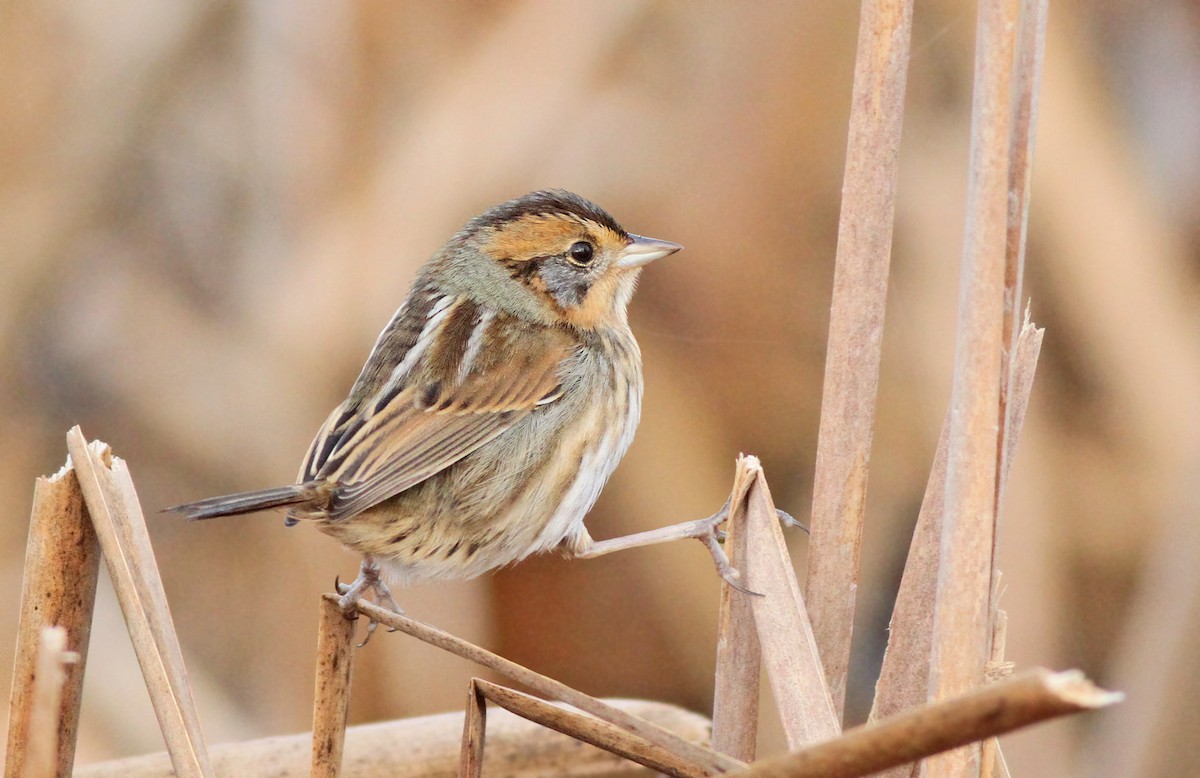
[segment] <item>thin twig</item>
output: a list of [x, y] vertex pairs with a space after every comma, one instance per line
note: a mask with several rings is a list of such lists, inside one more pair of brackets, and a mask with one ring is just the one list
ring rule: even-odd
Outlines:
[[757, 458], [747, 455], [738, 464], [753, 471], [755, 475], [746, 498], [747, 510], [746, 556], [742, 571], [747, 587], [765, 596], [750, 598], [762, 653], [762, 662], [770, 682], [789, 747], [793, 749], [837, 736], [841, 728], [826, 682], [816, 643], [769, 489]]
[[56, 775], [67, 777], [73, 766], [84, 672], [90, 636], [101, 552], [74, 471], [66, 466], [57, 475], [36, 480], [27, 545], [11, 699], [5, 776], [15, 778], [23, 773], [27, 753], [38, 647], [42, 629], [56, 624], [66, 629], [68, 647], [79, 659], [66, 671], [57, 744]]
[[[754, 761], [756, 749], [761, 666], [761, 651], [750, 599], [725, 581], [721, 588], [713, 707], [712, 749], [746, 762]], [[747, 494], [758, 473], [748, 467], [744, 457], [738, 460], [729, 502], [729, 517], [726, 527], [725, 549], [734, 568], [742, 569], [746, 554]]]
[[63, 627], [43, 627], [40, 632], [34, 693], [29, 724], [29, 738], [25, 748], [26, 758], [20, 778], [53, 778], [57, 773], [63, 695], [67, 666], [78, 660], [78, 655], [67, 650], [67, 633]]
[[354, 654], [355, 621], [346, 618], [336, 603], [321, 598], [317, 649], [316, 682], [314, 698], [312, 756], [312, 778], [338, 778], [341, 768], [350, 694]]
[[861, 541], [879, 372], [894, 215], [894, 206], [912, 17], [912, 0], [863, 0], [854, 79], [816, 462], [806, 592], [813, 628], [839, 720], [844, 700], [859, 571]]
[[1044, 669], [1036, 669], [1005, 681], [987, 685], [955, 698], [927, 705], [877, 723], [854, 728], [841, 737], [803, 750], [757, 763], [737, 775], [758, 778], [857, 778], [998, 735], [1051, 718], [1103, 707], [1120, 701], [1123, 695], [1098, 689], [1077, 670], [1054, 673]]
[[[409, 635], [480, 665], [531, 689], [546, 698], [566, 703], [608, 722], [621, 727], [710, 772], [723, 772], [743, 766], [741, 761], [688, 741], [650, 722], [608, 704], [437, 628], [359, 599], [355, 605], [357, 612], [385, 626]], [[337, 594], [328, 593], [322, 596], [333, 601], [340, 599]]]
[[[930, 696], [936, 700], [961, 694], [979, 684], [990, 652], [992, 568], [998, 446], [997, 411], [1000, 399], [1007, 217], [1012, 66], [1015, 43], [1016, 7], [1014, 0], [980, 0], [978, 19], [967, 210], [953, 379], [941, 555], [934, 623]], [[978, 749], [965, 749], [933, 759], [927, 767], [931, 778], [945, 778], [978, 772]]]
[[[621, 728], [588, 715], [555, 705], [517, 691], [476, 678], [472, 680], [473, 693], [521, 717], [665, 774], [682, 778], [703, 778], [708, 772], [660, 747], [653, 745]], [[470, 727], [467, 723], [464, 731], [469, 731]]]
[[182, 656], [142, 512], [129, 473], [123, 462], [99, 441], [89, 446], [79, 427], [72, 428], [67, 435], [68, 447], [129, 632], [176, 775], [189, 777], [213, 775], [187, 678]]

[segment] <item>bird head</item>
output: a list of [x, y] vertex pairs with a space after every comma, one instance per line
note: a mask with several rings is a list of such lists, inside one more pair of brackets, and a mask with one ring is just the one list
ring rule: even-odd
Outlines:
[[[683, 248], [679, 244], [630, 234], [603, 209], [580, 196], [562, 190], [537, 191], [496, 206], [470, 221], [442, 252], [442, 261], [457, 264], [455, 276], [475, 287], [485, 284], [490, 288], [472, 288], [464, 290], [483, 302], [492, 302], [513, 313], [551, 323], [560, 323], [587, 330], [625, 324], [627, 308], [642, 267]], [[467, 268], [472, 263], [484, 265]]]

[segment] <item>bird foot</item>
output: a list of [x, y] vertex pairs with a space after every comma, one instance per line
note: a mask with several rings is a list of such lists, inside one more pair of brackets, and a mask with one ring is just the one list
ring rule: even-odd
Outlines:
[[[727, 500], [720, 510], [711, 516], [691, 523], [686, 533], [688, 537], [693, 537], [702, 541], [708, 549], [713, 558], [718, 573], [725, 582], [738, 591], [753, 596], [764, 596], [741, 585], [741, 573], [733, 567], [721, 544], [725, 541], [726, 533], [720, 528], [729, 518], [730, 502]], [[785, 511], [776, 509], [777, 518], [784, 526], [799, 528], [808, 533], [808, 527]]]
[[719, 526], [726, 522], [729, 516], [729, 502], [727, 501], [718, 512], [709, 517], [692, 522], [685, 526], [684, 536], [699, 539], [710, 552], [719, 575], [728, 585], [739, 591], [752, 596], [762, 595], [749, 589], [742, 585], [740, 572], [733, 567], [722, 546], [725, 539], [725, 533]]
[[[347, 618], [358, 619], [356, 603], [365, 596], [369, 601], [400, 614], [404, 613], [394, 599], [387, 584], [383, 581], [378, 563], [368, 557], [361, 562], [359, 574], [351, 584], [345, 584], [335, 580], [335, 588], [341, 596], [338, 605]], [[373, 619], [368, 623], [366, 636], [358, 648], [365, 646], [380, 623]]]

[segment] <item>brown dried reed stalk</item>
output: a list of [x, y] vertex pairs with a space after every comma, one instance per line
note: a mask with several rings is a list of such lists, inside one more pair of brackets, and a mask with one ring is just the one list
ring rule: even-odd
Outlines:
[[738, 774], [758, 778], [855, 778], [940, 753], [954, 753], [948, 750], [1051, 718], [1104, 707], [1122, 699], [1122, 695], [1096, 688], [1078, 671], [1052, 672], [1038, 668], [1008, 680], [978, 688], [963, 695], [906, 712], [882, 722], [854, 728], [838, 739], [758, 763]]
[[312, 778], [338, 778], [342, 764], [355, 646], [354, 641], [356, 622], [345, 617], [337, 603], [322, 598], [320, 602], [312, 743]]
[[82, 691], [83, 673], [86, 663], [99, 568], [99, 545], [74, 471], [66, 466], [57, 475], [36, 480], [26, 552], [10, 705], [5, 776], [19, 778], [24, 772], [28, 751], [40, 637], [46, 627], [59, 626], [66, 630], [67, 648], [79, 658], [66, 670], [58, 728], [56, 774], [68, 777], [73, 763]]
[[844, 701], [859, 573], [861, 541], [877, 391], [894, 216], [895, 194], [911, 32], [912, 0], [863, 0], [854, 78], [816, 462], [806, 592], [814, 632], [839, 722]]
[[[1012, 126], [1010, 109], [1017, 16], [1016, 0], [981, 0], [979, 6], [965, 233], [949, 429], [945, 497], [937, 597], [934, 616], [930, 692], [932, 699], [943, 699], [966, 692], [982, 682], [985, 663], [990, 655], [992, 567], [995, 536], [996, 483], [999, 439], [997, 421], [1001, 388], [1001, 355], [1005, 345], [1004, 306], [1009, 175]], [[931, 778], [979, 774], [979, 749], [966, 748], [936, 757], [926, 766]]]
[[486, 703], [491, 702], [514, 714], [545, 727], [665, 774], [679, 778], [702, 778], [709, 773], [696, 765], [619, 727], [596, 718], [475, 677], [470, 684], [467, 712], [464, 722], [460, 778], [479, 778], [482, 774], [485, 741]]
[[138, 498], [126, 466], [103, 442], [88, 443], [79, 427], [72, 428], [67, 435], [68, 448], [130, 635], [177, 776], [207, 778], [213, 775], [168, 605]]

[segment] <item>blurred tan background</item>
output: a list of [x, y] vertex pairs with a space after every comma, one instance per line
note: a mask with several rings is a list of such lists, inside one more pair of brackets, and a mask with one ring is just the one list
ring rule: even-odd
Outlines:
[[[647, 271], [631, 315], [645, 355], [647, 391], [641, 432], [588, 522], [597, 539], [710, 514], [723, 502], [738, 452], [760, 455], [780, 506], [808, 514], [858, 3], [510, 2], [9, 2], [0, 5], [0, 568], [0, 665], [10, 666], [32, 480], [63, 464], [65, 429], [78, 422], [129, 462], [143, 500], [210, 743], [308, 729], [318, 594], [355, 571], [357, 559], [314, 531], [265, 516], [188, 525], [156, 512], [163, 506], [222, 492], [290, 483], [312, 434], [349, 385], [421, 261], [481, 208], [538, 187], [568, 187], [600, 202], [632, 231], [685, 243], [687, 251]], [[1197, 658], [1200, 654], [1200, 329], [1196, 306], [1200, 227], [1200, 7], [1184, 0], [1053, 3], [1035, 164], [1027, 287], [1036, 321], [1049, 329], [1002, 526], [1010, 657], [1023, 666], [1079, 667], [1130, 697], [1119, 709], [1005, 739], [1013, 775], [1183, 775], [1200, 763]], [[967, 1], [935, 0], [916, 7], [893, 265], [851, 682], [851, 720], [865, 716], [901, 566], [949, 391], [961, 241], [975, 11]], [[704, 548], [689, 542], [584, 562], [539, 559], [479, 580], [399, 592], [406, 610], [594, 694], [654, 697], [709, 712], [718, 584]], [[162, 749], [114, 598], [103, 573], [85, 695], [81, 761]], [[399, 635], [381, 635], [358, 657], [352, 721], [462, 709], [471, 667]], [[803, 575], [806, 538], [793, 532], [795, 560]], [[768, 723], [763, 753], [782, 746]]]

